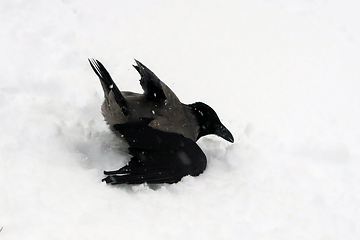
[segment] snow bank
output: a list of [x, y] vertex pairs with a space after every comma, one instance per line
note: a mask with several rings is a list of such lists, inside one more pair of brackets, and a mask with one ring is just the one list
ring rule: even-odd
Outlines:
[[[359, 132], [360, 112], [359, 81], [360, 33], [359, 4], [354, 1], [339, 3], [335, 1], [231, 1], [213, 2], [125, 1], [41, 0], [27, 1], [18, 0], [0, 2], [0, 20], [3, 24], [0, 34], [0, 68], [2, 75], [0, 79], [0, 215], [0, 239], [300, 239], [359, 239], [359, 176], [360, 144]], [[235, 144], [228, 144], [219, 138], [211, 136], [200, 140], [199, 144], [208, 157], [208, 169], [197, 178], [185, 177], [179, 184], [154, 186], [108, 186], [100, 182], [103, 170], [117, 169], [127, 162], [128, 156], [117, 149], [121, 147], [107, 128], [100, 113], [102, 94], [100, 85], [87, 62], [88, 57], [97, 58], [105, 64], [122, 90], [141, 91], [138, 73], [131, 67], [133, 57], [143, 62], [171, 87], [184, 103], [204, 101], [214, 108], [235, 137]]]

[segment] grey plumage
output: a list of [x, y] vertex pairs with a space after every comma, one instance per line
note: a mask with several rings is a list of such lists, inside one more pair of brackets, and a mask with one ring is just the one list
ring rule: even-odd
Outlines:
[[[144, 94], [135, 93], [126, 91], [120, 92], [115, 84], [109, 76], [106, 70], [100, 62], [96, 60], [90, 60], [91, 65], [99, 77], [104, 91], [104, 101], [101, 108], [104, 117], [111, 130], [114, 130], [114, 125], [137, 121], [142, 118], [153, 118], [149, 126], [155, 129], [168, 132], [178, 133], [195, 141], [197, 140], [197, 132], [200, 130], [195, 117], [191, 112], [192, 110], [186, 105], [181, 103], [173, 91], [140, 62], [136, 60], [137, 66], [134, 66], [142, 76], [141, 82], [144, 90]], [[144, 78], [150, 78], [144, 74], [152, 75], [152, 79], [157, 80], [157, 87], [162, 89], [164, 97], [160, 97], [160, 93], [149, 90], [146, 86]], [[126, 104], [126, 111], [124, 112], [123, 104]], [[126, 102], [119, 102], [124, 98]], [[106, 76], [107, 82], [103, 80]]]

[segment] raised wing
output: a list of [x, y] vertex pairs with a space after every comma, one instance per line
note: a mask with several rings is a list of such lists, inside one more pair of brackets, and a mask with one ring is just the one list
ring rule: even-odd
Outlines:
[[103, 65], [102, 63], [97, 60], [93, 59], [88, 59], [91, 66], [94, 71], [99, 78], [104, 91], [105, 96], [108, 97], [111, 91], [112, 92], [113, 92], [115, 99], [116, 103], [121, 107], [122, 111], [126, 117], [128, 114], [128, 107], [125, 99], [121, 93], [117, 86], [112, 79], [110, 75]]
[[135, 69], [139, 72], [140, 76], [141, 76], [140, 83], [144, 91], [144, 93], [149, 99], [154, 100], [162, 101], [166, 100], [166, 98], [160, 79], [150, 70], [144, 65], [140, 62], [135, 59], [137, 66], [133, 65]]
[[116, 171], [104, 172], [108, 177], [102, 180], [112, 184], [124, 184], [159, 183], [174, 183], [180, 181], [182, 177], [187, 175], [196, 176], [200, 174], [205, 170], [207, 162], [206, 156], [197, 144], [191, 140], [184, 137], [180, 134], [164, 132], [159, 130], [154, 129], [148, 126], [148, 121], [143, 121], [139, 122], [114, 125], [115, 130], [122, 134], [129, 145], [129, 153], [133, 156], [127, 165]]

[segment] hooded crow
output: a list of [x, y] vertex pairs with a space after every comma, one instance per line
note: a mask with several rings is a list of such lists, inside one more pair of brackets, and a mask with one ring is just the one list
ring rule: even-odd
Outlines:
[[105, 100], [102, 105], [101, 110], [106, 122], [114, 133], [127, 142], [129, 152], [132, 157], [127, 165], [115, 171], [105, 171], [104, 174], [109, 176], [103, 179], [106, 183], [115, 184], [167, 183], [174, 183], [180, 181], [185, 175], [197, 176], [205, 170], [207, 162], [206, 156], [196, 143], [198, 139], [209, 134], [215, 134], [230, 142], [234, 142], [234, 138], [230, 132], [220, 121], [214, 110], [209, 106], [201, 102], [190, 104], [183, 104], [166, 84], [161, 81], [155, 74], [138, 60], [134, 66], [141, 76], [140, 83], [144, 91], [142, 94], [124, 91], [120, 91], [103, 65], [97, 60], [89, 59], [90, 65], [100, 80], [104, 93]]

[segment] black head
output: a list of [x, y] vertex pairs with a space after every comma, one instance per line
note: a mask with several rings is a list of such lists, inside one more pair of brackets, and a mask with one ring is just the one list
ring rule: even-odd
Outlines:
[[232, 143], [234, 142], [234, 138], [230, 132], [221, 122], [215, 111], [209, 106], [201, 102], [197, 102], [192, 104], [188, 105], [192, 110], [197, 120], [199, 127], [199, 133], [197, 139], [201, 138], [203, 136], [210, 134], [215, 134]]

